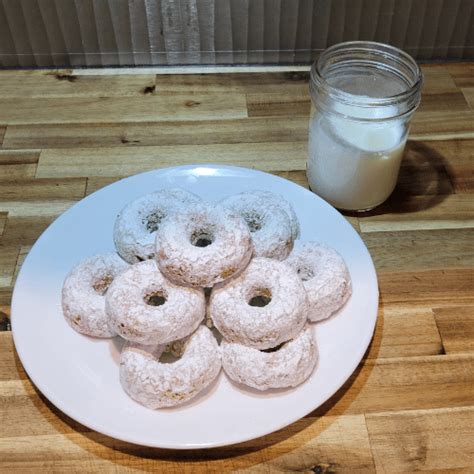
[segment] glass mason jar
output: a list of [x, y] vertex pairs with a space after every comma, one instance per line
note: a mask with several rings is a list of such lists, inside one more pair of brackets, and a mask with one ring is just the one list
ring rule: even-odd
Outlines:
[[335, 45], [325, 50], [311, 68], [310, 90], [312, 109], [309, 127], [309, 153], [307, 165], [307, 175], [311, 190], [339, 209], [363, 211], [370, 210], [386, 200], [395, 187], [412, 116], [419, 104], [423, 79], [420, 69], [412, 57], [395, 47], [374, 42], [354, 41]]

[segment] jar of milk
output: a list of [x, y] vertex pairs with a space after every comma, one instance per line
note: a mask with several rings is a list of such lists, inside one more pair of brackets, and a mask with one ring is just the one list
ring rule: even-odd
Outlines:
[[374, 42], [356, 41], [338, 44], [325, 50], [311, 68], [310, 90], [312, 102], [312, 110], [309, 128], [309, 155], [307, 165], [307, 175], [311, 190], [339, 209], [363, 211], [371, 209], [385, 201], [392, 192], [396, 184], [404, 149], [408, 134], [410, 120], [419, 103], [423, 79], [420, 69], [411, 56], [394, 47]]

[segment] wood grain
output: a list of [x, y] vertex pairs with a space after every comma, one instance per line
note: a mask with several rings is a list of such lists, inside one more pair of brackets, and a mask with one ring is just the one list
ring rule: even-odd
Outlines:
[[16, 201], [20, 200], [24, 201], [37, 200], [56, 200], [79, 199], [83, 197], [85, 193], [86, 183], [86, 178], [44, 179], [33, 178], [33, 179], [0, 180], [0, 201]]
[[[249, 94], [266, 93], [264, 94], [304, 95], [308, 95], [309, 72], [293, 72], [280, 72], [263, 74], [245, 73], [231, 74], [227, 73], [217, 74], [209, 74], [191, 75], [187, 74], [159, 75], [156, 76], [156, 93], [186, 93], [191, 90], [194, 92], [219, 92], [223, 93], [234, 92], [239, 92]], [[439, 79], [435, 79], [434, 83], [438, 84]], [[449, 80], [443, 77], [444, 82]], [[449, 73], [445, 72], [448, 77], [450, 77]]]
[[8, 125], [3, 145], [3, 149], [28, 148], [54, 148], [117, 147], [128, 147], [158, 145], [199, 145], [233, 143], [307, 141], [308, 118], [296, 117], [290, 119], [286, 117], [269, 119], [264, 117], [247, 119], [183, 121], [163, 121], [136, 123], [122, 123], [74, 124]]
[[457, 87], [474, 87], [474, 64], [470, 63], [455, 63], [449, 64], [449, 63], [443, 66], [453, 79]]
[[469, 352], [474, 352], [474, 305], [469, 306], [434, 308], [434, 315], [438, 329], [443, 341], [443, 346], [446, 353]]
[[138, 97], [102, 97], [11, 99], [0, 99], [0, 124], [80, 123], [95, 123], [102, 121], [111, 123], [124, 122], [144, 122], [156, 120], [200, 120], [242, 118], [247, 116], [245, 95], [229, 93], [220, 95], [216, 94], [187, 95], [173, 96], [145, 95]]
[[0, 238], [1, 238], [8, 218], [8, 212], [0, 212]]
[[474, 354], [438, 355], [374, 359], [366, 359], [336, 395], [330, 400], [314, 411], [311, 415], [325, 415], [356, 414], [417, 409], [440, 408], [445, 406], [445, 400], [449, 398], [449, 406], [471, 406], [474, 402]]
[[410, 307], [394, 304], [382, 304], [379, 309], [377, 323], [373, 339], [366, 357], [371, 359], [375, 359], [439, 354], [443, 352], [443, 346], [434, 317], [433, 312], [430, 308]]
[[443, 196], [433, 195], [412, 196], [405, 199], [399, 199], [395, 196], [383, 206], [371, 214], [360, 218], [360, 227], [362, 232], [404, 231], [470, 228], [474, 227], [474, 200], [470, 194], [452, 194]]
[[5, 287], [11, 285], [14, 272], [19, 252], [19, 246], [9, 246], [1, 244], [0, 247], [0, 285]]
[[152, 74], [125, 76], [117, 75], [113, 76], [75, 75], [69, 70], [25, 71], [2, 71], [0, 78], [0, 98], [13, 99], [59, 97], [110, 97], [137, 96], [149, 94], [150, 90], [154, 90], [156, 76]]
[[417, 410], [394, 414], [371, 414], [366, 416], [367, 426], [369, 432], [372, 450], [378, 472], [412, 472], [416, 471], [437, 472], [446, 472], [459, 469], [463, 472], [471, 472], [473, 465], [473, 458], [472, 441], [474, 437], [474, 409], [470, 407], [453, 408], [432, 410]]
[[21, 265], [37, 237], [53, 220], [82, 197], [125, 176], [152, 169], [197, 162], [219, 162], [265, 170], [307, 188], [306, 167], [309, 100], [307, 72], [155, 75], [143, 69], [139, 74], [104, 74], [100, 71], [0, 71], [0, 472], [230, 472], [362, 472], [471, 472], [473, 464], [474, 378], [474, 108], [473, 63], [423, 65], [425, 80], [421, 107], [415, 114], [396, 190], [385, 203], [369, 213], [345, 215], [370, 250], [377, 270], [380, 294], [379, 314], [373, 341], [355, 372], [333, 397], [306, 417], [276, 433], [238, 445], [214, 449], [175, 452], [132, 445], [98, 434], [61, 413], [32, 386], [15, 352], [8, 322], [13, 286]]
[[[406, 303], [436, 307], [464, 305], [468, 302], [474, 302], [474, 269], [470, 268], [420, 268], [415, 271], [409, 271], [403, 268], [398, 271], [384, 272], [379, 272], [379, 285], [383, 303], [393, 303], [402, 304]], [[451, 233], [457, 235], [457, 230]]]
[[217, 163], [230, 164], [269, 171], [277, 169], [284, 170], [304, 169], [306, 156], [306, 143], [300, 142], [285, 142], [281, 143], [269, 143], [214, 145], [202, 145], [198, 146], [188, 145], [177, 146], [118, 148], [101, 148], [93, 149], [87, 148], [68, 150], [47, 149], [42, 151], [39, 162], [36, 177], [42, 177], [110, 177], [114, 176], [121, 177], [144, 171], [180, 164], [205, 163]]
[[39, 151], [8, 151], [0, 150], [0, 179], [8, 179], [32, 177], [36, 174], [36, 168], [39, 157]]
[[443, 268], [447, 269], [460, 267], [471, 268], [474, 264], [474, 254], [472, 250], [472, 243], [474, 239], [474, 229], [456, 229], [456, 238], [452, 239], [452, 230], [433, 229], [416, 231], [408, 230], [402, 233], [394, 231], [365, 233], [364, 240], [379, 271], [413, 271], [417, 269]]

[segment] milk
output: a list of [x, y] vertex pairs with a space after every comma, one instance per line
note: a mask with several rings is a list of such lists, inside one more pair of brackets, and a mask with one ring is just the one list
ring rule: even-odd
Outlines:
[[[336, 114], [328, 114], [314, 113], [310, 122], [309, 139], [309, 156], [307, 166], [307, 175], [310, 186], [313, 191], [338, 208], [348, 210], [365, 210], [373, 208], [384, 201], [392, 192], [396, 184], [407, 136], [406, 129], [403, 122], [398, 120], [384, 120], [379, 109], [365, 109], [337, 103]], [[390, 110], [384, 109], [383, 116], [390, 116]], [[356, 115], [361, 121], [348, 118]]]

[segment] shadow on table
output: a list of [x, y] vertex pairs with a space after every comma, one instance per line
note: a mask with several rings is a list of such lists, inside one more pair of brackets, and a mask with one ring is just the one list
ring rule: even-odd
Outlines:
[[434, 207], [445, 199], [446, 195], [454, 193], [453, 187], [447, 171], [447, 164], [445, 158], [439, 153], [426, 144], [428, 142], [409, 141], [406, 147], [397, 184], [394, 191], [384, 203], [370, 211], [360, 213], [344, 210], [343, 215], [363, 218], [390, 213], [408, 213], [421, 211]]
[[[345, 413], [364, 386], [372, 371], [372, 365], [367, 363], [367, 354], [372, 359], [378, 355], [379, 345], [372, 346], [372, 342], [361, 363], [344, 385], [327, 401], [313, 412], [300, 420], [280, 430], [257, 439], [224, 447], [196, 450], [175, 450], [145, 447], [121, 441], [93, 431], [70, 418], [55, 407], [34, 387], [37, 397], [31, 397], [32, 402], [47, 422], [54, 426], [55, 430], [83, 449], [89, 452], [93, 457], [131, 468], [136, 467], [143, 471], [155, 471], [160, 465], [144, 463], [143, 461], [179, 462], [198, 463], [229, 459], [229, 464], [234, 468], [244, 469], [273, 459], [295, 450], [295, 446], [304, 445], [329, 428], [333, 422], [337, 420], [337, 416]], [[258, 452], [279, 443], [278, 449], [273, 452], [266, 452], [263, 456]], [[15, 359], [19, 373], [24, 373], [21, 363], [16, 355]], [[383, 310], [379, 314], [378, 331], [383, 325]], [[318, 423], [319, 418], [326, 415], [325, 423]], [[285, 444], [290, 438], [294, 438], [291, 443]], [[232, 458], [238, 457], [238, 461], [232, 462]], [[350, 396], [345, 395], [350, 391]]]

